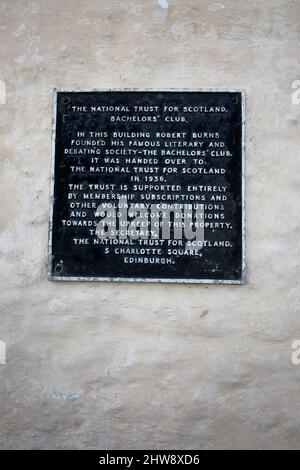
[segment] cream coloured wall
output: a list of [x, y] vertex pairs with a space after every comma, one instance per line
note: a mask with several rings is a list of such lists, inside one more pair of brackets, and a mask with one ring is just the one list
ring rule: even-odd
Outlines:
[[[186, 0], [0, 0], [0, 80], [5, 84], [6, 98], [0, 106], [1, 204], [1, 305], [0, 340], [5, 341], [7, 350], [6, 365], [0, 365], [0, 448], [93, 448], [108, 449], [159, 448], [196, 449], [227, 448], [300, 448], [300, 367], [291, 362], [293, 340], [300, 339], [299, 248], [300, 221], [299, 216], [299, 126], [300, 104], [292, 104], [292, 82], [300, 78], [299, 28], [300, 4], [297, 0], [236, 1]], [[114, 88], [180, 88], [233, 87], [247, 89], [247, 249], [248, 283], [244, 286], [224, 286], [87, 283], [54, 283], [47, 280], [47, 237], [49, 204], [52, 91], [53, 87]]]

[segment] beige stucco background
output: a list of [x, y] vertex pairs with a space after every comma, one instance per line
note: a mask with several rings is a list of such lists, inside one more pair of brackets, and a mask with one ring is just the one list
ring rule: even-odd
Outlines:
[[[292, 82], [300, 78], [300, 2], [296, 0], [225, 0], [218, 2], [207, 0], [0, 0], [0, 78], [6, 85], [6, 104], [0, 104], [1, 206], [1, 272], [0, 339], [7, 344], [7, 364], [0, 366], [0, 448], [131, 449], [300, 448], [300, 366], [291, 364], [292, 342], [300, 338], [299, 248], [300, 220], [299, 216], [300, 186], [299, 123], [300, 105], [292, 104]], [[117, 87], [164, 88], [237, 87], [247, 89], [247, 249], [248, 283], [244, 286], [223, 286], [91, 283], [54, 283], [47, 280], [47, 236], [49, 207], [52, 91], [53, 87]]]

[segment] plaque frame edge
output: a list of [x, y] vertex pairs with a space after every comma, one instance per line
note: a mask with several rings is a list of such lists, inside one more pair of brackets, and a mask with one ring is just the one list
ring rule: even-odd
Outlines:
[[[93, 88], [89, 89], [79, 88], [53, 88], [51, 136], [51, 166], [50, 189], [50, 203], [48, 227], [48, 280], [57, 282], [61, 281], [74, 282], [109, 282], [164, 283], [220, 285], [245, 285], [247, 281], [246, 242], [246, 185], [245, 181], [246, 173], [246, 107], [247, 93], [245, 88], [158, 88]], [[99, 92], [169, 92], [236, 93], [240, 93], [242, 101], [242, 139], [241, 143], [242, 149], [242, 173], [241, 177], [242, 211], [242, 267], [241, 278], [237, 280], [199, 279], [185, 279], [175, 278], [173, 279], [151, 278], [102, 277], [84, 277], [54, 276], [51, 269], [52, 265], [52, 245], [54, 201], [55, 169], [56, 126], [57, 118], [57, 98], [59, 93], [77, 93], [81, 92], [86, 93]]]

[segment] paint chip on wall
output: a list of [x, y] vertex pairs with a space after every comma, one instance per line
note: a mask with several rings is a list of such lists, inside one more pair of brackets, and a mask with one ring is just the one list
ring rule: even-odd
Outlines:
[[157, 2], [163, 10], [164, 9], [168, 9], [169, 6], [168, 1], [169, 0], [157, 0]]
[[226, 7], [221, 3], [217, 3], [215, 2], [213, 3], [208, 6], [208, 10], [212, 12], [216, 12], [224, 9]]

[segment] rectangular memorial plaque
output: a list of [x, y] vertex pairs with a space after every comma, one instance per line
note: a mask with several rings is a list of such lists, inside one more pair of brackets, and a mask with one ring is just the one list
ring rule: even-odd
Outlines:
[[241, 90], [185, 90], [155, 91], [127, 90], [95, 91], [54, 90], [54, 101], [51, 214], [49, 233], [49, 279], [54, 280], [109, 280], [216, 283], [243, 283], [245, 278], [244, 187], [244, 120], [245, 96]]

